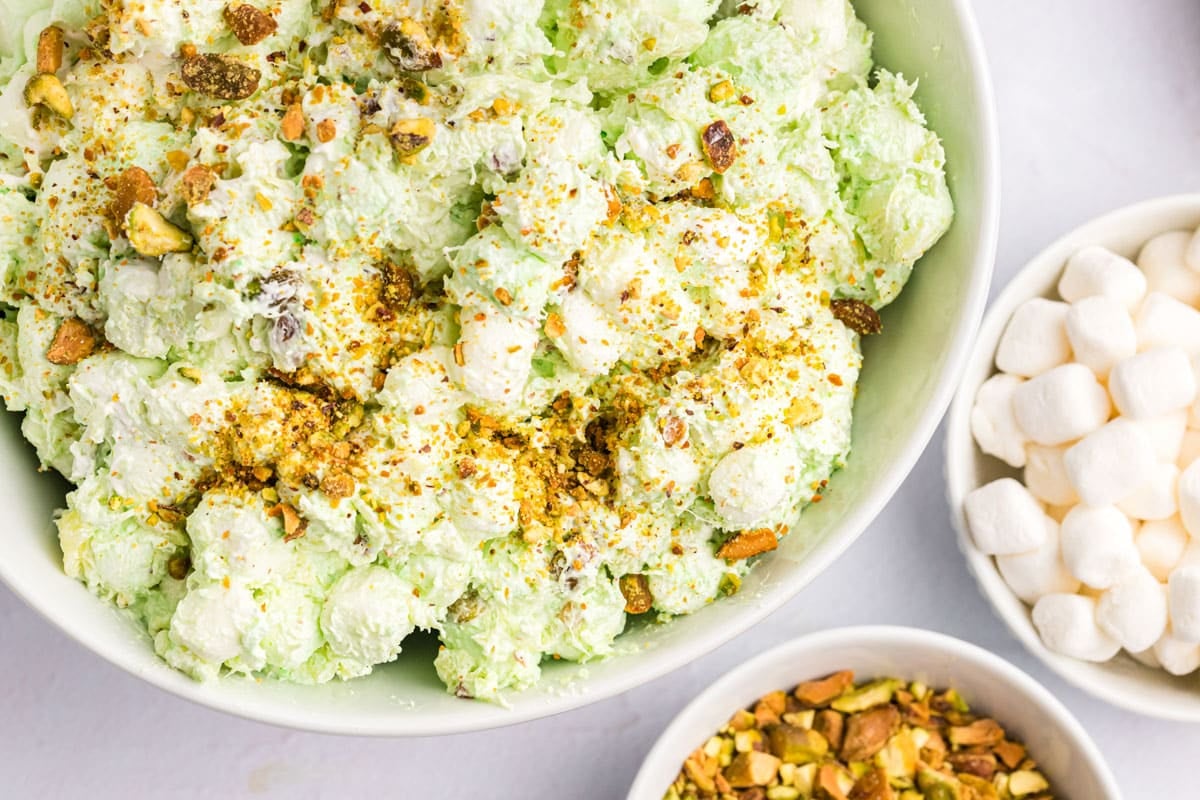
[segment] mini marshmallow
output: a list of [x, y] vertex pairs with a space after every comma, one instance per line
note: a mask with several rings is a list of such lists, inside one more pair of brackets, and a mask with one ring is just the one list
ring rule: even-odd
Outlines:
[[1189, 537], [1179, 518], [1175, 516], [1167, 519], [1144, 522], [1135, 537], [1135, 544], [1144, 567], [1159, 581], [1165, 582], [1174, 568], [1179, 564], [1189, 543]]
[[1101, 629], [1128, 651], [1137, 652], [1150, 648], [1160, 639], [1166, 630], [1168, 622], [1167, 596], [1164, 586], [1145, 569], [1131, 569], [1099, 599], [1096, 609], [1096, 620]]
[[1155, 653], [1153, 647], [1139, 652], [1133, 652], [1129, 653], [1130, 657], [1143, 665], [1153, 669], [1158, 669], [1163, 668]]
[[1169, 346], [1150, 349], [1123, 360], [1113, 366], [1109, 380], [1109, 389], [1114, 403], [1121, 414], [1137, 419], [1147, 419], [1189, 407], [1196, 398], [1196, 382], [1189, 357], [1180, 347]]
[[1069, 505], [1047, 505], [1045, 511], [1049, 517], [1060, 524], [1065, 517], [1075, 505], [1073, 504]]
[[1033, 377], [1069, 361], [1071, 356], [1071, 349], [1067, 336], [1065, 322], [1070, 306], [1065, 303], [1039, 298], [1035, 298], [1027, 301], [1016, 309], [999, 343], [995, 359], [996, 366], [1004, 372], [1025, 377]]
[[964, 502], [964, 511], [976, 546], [987, 555], [1003, 555], [1028, 552], [1040, 546], [1046, 535], [1045, 515], [1037, 501], [1022, 484], [1011, 478], [1002, 478], [974, 490], [967, 495]]
[[1058, 284], [1058, 292], [1063, 299], [1070, 303], [1076, 303], [1084, 298], [1103, 295], [1116, 301], [1131, 313], [1141, 301], [1147, 290], [1146, 276], [1134, 263], [1100, 246], [1088, 246], [1075, 253], [1068, 261]]
[[1166, 293], [1189, 305], [1200, 303], [1200, 274], [1188, 268], [1186, 258], [1192, 235], [1189, 231], [1172, 231], [1155, 237], [1145, 244], [1138, 256], [1137, 263], [1145, 275], [1149, 291]]
[[1175, 463], [1179, 458], [1188, 419], [1187, 412], [1178, 411], [1150, 419], [1137, 420], [1136, 423], [1150, 441], [1158, 462]]
[[1168, 581], [1168, 602], [1173, 635], [1185, 642], [1200, 643], [1200, 564], [1185, 564], [1171, 571]]
[[[1195, 402], [1188, 408], [1186, 426], [1189, 428], [1200, 429], [1200, 390], [1198, 390], [1198, 394]], [[1192, 366], [1193, 374], [1199, 374], [1200, 366], [1200, 357], [1193, 357], [1192, 362]]]
[[1185, 469], [1200, 459], [1200, 430], [1195, 430], [1189, 429], [1183, 434], [1180, 450], [1176, 462], [1181, 469]]
[[1200, 538], [1200, 461], [1194, 461], [1191, 465], [1182, 471], [1178, 480], [1178, 498], [1180, 515], [1185, 528], [1192, 537]]
[[1064, 463], [1069, 480], [1084, 504], [1095, 507], [1115, 504], [1132, 494], [1146, 479], [1156, 462], [1153, 446], [1134, 421], [1118, 418], [1090, 434], [1064, 452]]
[[1021, 377], [1000, 373], [988, 379], [979, 389], [971, 415], [971, 431], [981, 450], [1017, 468], [1025, 466], [1027, 438], [1015, 419], [1012, 400], [1013, 391], [1025, 381]]
[[1140, 351], [1157, 347], [1174, 345], [1182, 348], [1191, 356], [1200, 355], [1200, 311], [1162, 292], [1151, 292], [1135, 316], [1135, 327]]
[[1031, 440], [1040, 445], [1059, 445], [1075, 440], [1098, 429], [1108, 418], [1111, 411], [1109, 396], [1090, 369], [1080, 364], [1071, 363], [1057, 367], [1015, 388], [1013, 392], [1013, 410], [1019, 426]]
[[1200, 273], [1200, 228], [1192, 235], [1185, 253], [1185, 262], [1189, 269]]
[[1071, 306], [1066, 318], [1067, 335], [1076, 361], [1087, 366], [1103, 380], [1117, 362], [1134, 355], [1137, 351], [1137, 338], [1132, 317], [1123, 305], [1111, 297], [1100, 295], [1082, 299]]
[[1114, 585], [1126, 572], [1140, 565], [1140, 555], [1134, 543], [1133, 529], [1129, 519], [1113, 506], [1094, 508], [1076, 506], [1063, 520], [1060, 531], [1063, 561], [1071, 574], [1085, 584], [1096, 589], [1107, 589]]
[[1200, 566], [1200, 541], [1196, 541], [1195, 539], [1189, 538], [1189, 542], [1176, 566], [1177, 569], [1186, 566]]
[[1153, 651], [1160, 667], [1172, 675], [1181, 676], [1190, 674], [1200, 667], [1200, 644], [1185, 641], [1177, 638], [1169, 628], [1155, 645]]
[[1128, 516], [1138, 520], [1162, 520], [1174, 516], [1178, 510], [1177, 497], [1177, 484], [1180, 473], [1179, 469], [1175, 464], [1159, 462], [1153, 465], [1143, 484], [1118, 503], [1117, 507]]
[[1044, 595], [1054, 593], [1073, 593], [1078, 590], [1080, 583], [1068, 571], [1061, 557], [1059, 525], [1049, 517], [1044, 518], [1046, 534], [1042, 544], [1030, 552], [1011, 555], [996, 556], [997, 566], [1002, 576], [1014, 593], [1024, 602], [1031, 605]]
[[1062, 655], [1093, 662], [1102, 662], [1111, 659], [1120, 649], [1120, 644], [1101, 630], [1096, 621], [1096, 601], [1083, 595], [1058, 593], [1046, 595], [1039, 599], [1032, 612], [1033, 622], [1047, 648]]
[[1064, 457], [1067, 446], [1048, 447], [1031, 443], [1026, 450], [1026, 461], [1023, 476], [1024, 483], [1035, 497], [1048, 504], [1058, 506], [1073, 506], [1079, 502], [1078, 496], [1068, 477], [1065, 466]]

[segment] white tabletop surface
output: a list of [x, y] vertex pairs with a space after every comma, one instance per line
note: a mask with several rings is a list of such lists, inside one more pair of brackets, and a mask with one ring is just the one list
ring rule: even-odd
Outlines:
[[[803, 632], [848, 624], [895, 623], [934, 628], [981, 644], [1029, 671], [1067, 704], [1096, 739], [1130, 800], [1200, 798], [1194, 771], [1200, 748], [1200, 726], [1164, 723], [1119, 711], [1070, 688], [1033, 660], [996, 620], [977, 592], [954, 543], [943, 494], [940, 432], [900, 492], [872, 527], [835, 566], [764, 623], [704, 659], [628, 694], [555, 718], [486, 733], [420, 740], [371, 740], [296, 733], [225, 716], [154, 690], [75, 645], [0, 586], [0, 693], [0, 796], [15, 798], [245, 797], [302, 799], [367, 797], [516, 799], [623, 797], [646, 749], [689, 697], [743, 658]], [[998, 94], [1003, 160], [1004, 201], [996, 289], [1055, 235], [1101, 212], [1139, 199], [1200, 188], [1200, 3], [1195, 0], [1022, 0], [980, 0], [976, 3]]]

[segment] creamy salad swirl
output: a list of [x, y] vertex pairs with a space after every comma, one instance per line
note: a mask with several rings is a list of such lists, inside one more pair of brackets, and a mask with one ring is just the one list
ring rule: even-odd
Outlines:
[[493, 699], [536, 682], [543, 659], [585, 660], [607, 655], [632, 615], [685, 615], [736, 589], [756, 556], [805, 531], [799, 517], [847, 457], [860, 342], [953, 217], [940, 144], [912, 100], [913, 84], [871, 64], [871, 35], [845, 0], [766, 0], [725, 7], [715, 0], [231, 0], [16, 0], [0, 23], [0, 389], [42, 462], [75, 484], [57, 521], [66, 572], [138, 619], [167, 663], [200, 679], [231, 671], [311, 684], [362, 675], [395, 658], [414, 629], [439, 633], [438, 675], [459, 696]]

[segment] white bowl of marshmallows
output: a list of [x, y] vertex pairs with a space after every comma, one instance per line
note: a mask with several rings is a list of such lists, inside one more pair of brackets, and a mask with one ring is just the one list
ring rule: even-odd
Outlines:
[[983, 592], [1019, 639], [1061, 676], [1096, 696], [1142, 714], [1200, 722], [1200, 229], [1200, 193], [1151, 201], [1111, 213], [1068, 234], [1031, 261], [1000, 295], [983, 323], [975, 350], [949, 415], [946, 446], [948, 494], [963, 551]]

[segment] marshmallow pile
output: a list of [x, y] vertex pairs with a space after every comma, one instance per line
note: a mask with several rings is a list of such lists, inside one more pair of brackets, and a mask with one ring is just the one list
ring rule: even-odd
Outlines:
[[972, 435], [983, 451], [1023, 471], [1022, 480], [1004, 477], [972, 491], [965, 500], [965, 515], [976, 546], [995, 558], [1000, 574], [1018, 597], [1032, 606], [1032, 621], [1049, 650], [1094, 663], [1109, 660], [1123, 649], [1142, 662], [1180, 676], [1200, 669], [1200, 400], [1197, 395], [1200, 348], [1200, 232], [1178, 231], [1157, 236], [1143, 247], [1135, 263], [1097, 245], [1083, 248], [1068, 261], [1057, 288], [1062, 301], [1036, 298], [1017, 308], [998, 346], [995, 361], [999, 372], [980, 386], [971, 418]]

